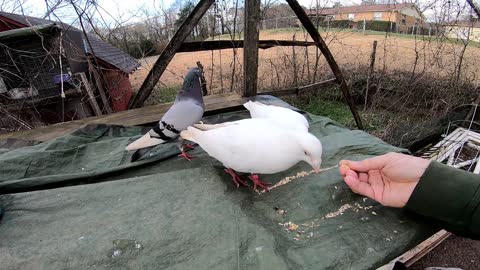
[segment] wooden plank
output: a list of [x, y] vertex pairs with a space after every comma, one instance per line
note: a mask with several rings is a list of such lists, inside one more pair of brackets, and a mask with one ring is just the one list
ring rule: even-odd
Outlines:
[[[185, 52], [193, 52], [211, 50], [217, 50], [235, 48], [244, 48], [244, 40], [214, 40], [212, 41], [202, 41], [184, 42], [176, 53]], [[316, 42], [304, 41], [278, 40], [259, 40], [258, 49], [267, 49], [278, 46], [300, 46], [304, 47], [311, 46], [316, 46]]]
[[305, 11], [300, 5], [297, 0], [286, 0], [304, 27], [310, 35], [322, 53], [325, 57], [340, 86], [343, 95], [346, 101], [349, 106], [358, 128], [363, 130], [363, 125], [359, 114], [355, 107], [354, 102], [342, 73], [333, 56], [328, 47], [324, 41], [321, 37], [317, 29], [313, 24], [307, 15]]
[[330, 79], [316, 83], [304, 86], [302, 86], [286, 89], [268, 91], [259, 93], [259, 94], [277, 96], [275, 97], [290, 95], [297, 95], [301, 93], [301, 92], [305, 92], [317, 90], [326, 87], [330, 86], [336, 83], [336, 79], [334, 79], [336, 78]]
[[108, 114], [114, 113], [109, 103], [109, 98], [108, 100], [107, 94], [103, 86], [100, 76], [99, 72], [100, 68], [99, 67], [97, 71], [97, 68], [91, 64], [89, 64], [89, 67], [92, 75], [94, 79], [103, 104], [106, 111], [107, 111], [107, 115]]
[[244, 42], [244, 52], [243, 50], [244, 61], [243, 96], [248, 97], [257, 95], [258, 66], [258, 55], [259, 33], [258, 25], [260, 18], [260, 0], [245, 0], [245, 10], [244, 19], [245, 23]]
[[200, 0], [200, 1], [182, 24], [160, 55], [145, 79], [137, 94], [128, 108], [138, 108], [142, 107], [144, 103], [151, 93], [154, 87], [157, 83], [168, 65], [186, 38], [197, 24], [209, 8], [214, 2], [214, 0]]
[[408, 252], [402, 255], [399, 260], [401, 262], [406, 266], [409, 267], [419, 260], [439, 245], [452, 234], [444, 230], [441, 230]]
[[[66, 134], [70, 133], [87, 124], [108, 124], [129, 125], [133, 126], [147, 124], [157, 122], [173, 103], [167, 103], [119, 112], [108, 115], [99, 116], [73, 121], [61, 123], [35, 129], [0, 135], [0, 140], [11, 138], [21, 138], [25, 140], [47, 141]], [[204, 102], [206, 107], [205, 114], [211, 114], [216, 113], [235, 106], [240, 106], [248, 100], [237, 94], [225, 94], [221, 95], [213, 95], [204, 97]]]
[[85, 73], [83, 71], [80, 75], [82, 81], [85, 87], [87, 93], [89, 97], [89, 102], [94, 110], [95, 114], [98, 116], [102, 115], [101, 109], [100, 108], [96, 100]]
[[441, 230], [424, 241], [415, 247], [411, 249], [382, 267], [377, 268], [377, 270], [392, 270], [396, 262], [398, 262], [407, 267], [409, 267], [419, 260], [439, 245], [452, 234], [444, 230]]

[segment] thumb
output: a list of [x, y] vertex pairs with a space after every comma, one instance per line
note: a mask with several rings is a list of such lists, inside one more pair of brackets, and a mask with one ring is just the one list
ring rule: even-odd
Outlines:
[[365, 172], [365, 173], [371, 170], [379, 170], [383, 168], [387, 164], [388, 160], [388, 158], [384, 155], [380, 156], [379, 156], [363, 160], [364, 161], [358, 161], [344, 160], [340, 161], [340, 166], [344, 165], [357, 172]]

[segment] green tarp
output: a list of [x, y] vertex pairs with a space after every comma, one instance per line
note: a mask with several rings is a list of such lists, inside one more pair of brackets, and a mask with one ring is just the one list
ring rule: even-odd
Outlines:
[[[89, 125], [71, 134], [43, 143], [11, 150], [0, 145], [0, 205], [6, 211], [0, 226], [0, 269], [370, 269], [382, 265], [431, 235], [435, 229], [401, 210], [386, 208], [352, 193], [343, 182], [336, 168], [320, 173], [300, 177], [267, 193], [259, 194], [248, 188], [236, 188], [220, 163], [207, 155], [199, 148], [190, 152], [198, 157], [189, 162], [176, 156], [179, 152], [174, 142], [155, 147], [148, 156], [133, 164], [129, 162], [130, 154], [124, 151], [125, 146], [148, 128], [99, 125]], [[311, 132], [320, 138], [324, 146], [323, 168], [334, 166], [342, 158], [359, 159], [392, 151], [402, 151], [364, 132], [347, 129], [324, 117], [311, 115]], [[273, 183], [302, 171], [311, 171], [307, 164], [300, 163], [287, 171], [273, 175], [264, 175], [263, 180]], [[248, 112], [242, 111], [207, 117], [204, 121], [212, 123], [235, 120], [248, 117]], [[270, 99], [270, 103], [282, 103], [278, 100]]]

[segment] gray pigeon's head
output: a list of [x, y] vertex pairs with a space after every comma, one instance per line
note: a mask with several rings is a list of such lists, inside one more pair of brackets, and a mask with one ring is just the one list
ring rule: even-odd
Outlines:
[[202, 104], [203, 104], [203, 100], [202, 89], [200, 80], [201, 74], [201, 72], [199, 68], [195, 67], [196, 68], [191, 68], [186, 75], [184, 81], [182, 88], [179, 92], [177, 96], [177, 100], [193, 99], [198, 102]]

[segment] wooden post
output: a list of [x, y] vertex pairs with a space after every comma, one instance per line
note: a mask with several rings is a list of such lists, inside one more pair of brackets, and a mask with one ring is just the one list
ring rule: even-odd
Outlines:
[[[294, 86], [298, 87], [298, 79], [297, 68], [297, 64], [296, 53], [295, 46], [292, 46], [292, 55], [293, 73], [294, 79], [293, 77], [294, 85]], [[296, 34], [294, 34], [293, 37], [293, 42], [297, 41], [296, 40]]]
[[79, 73], [82, 81], [84, 85], [86, 90], [89, 97], [89, 102], [94, 110], [95, 114], [98, 116], [102, 115], [101, 109], [100, 108], [96, 100], [91, 87], [85, 73], [83, 72], [81, 73]]
[[366, 29], [366, 20], [364, 17], [363, 24], [363, 35], [365, 35]]
[[202, 91], [203, 96], [206, 96], [208, 94], [207, 83], [204, 74], [204, 68], [200, 61], [197, 61], [197, 67], [200, 69], [201, 73], [200, 79], [201, 83]]
[[371, 52], [370, 62], [370, 66], [368, 72], [367, 78], [365, 95], [364, 110], [367, 108], [368, 99], [369, 91], [369, 84], [370, 78], [374, 71], [374, 67], [376, 55], [377, 42], [376, 39], [373, 43], [372, 54]]
[[260, 16], [260, 0], [245, 0], [245, 15], [244, 19], [245, 23], [244, 38], [244, 73], [243, 96], [249, 97], [250, 96], [255, 96], [257, 93], [258, 67], [258, 53], [259, 31], [258, 27]]
[[147, 76], [134, 99], [128, 108], [137, 108], [142, 107], [145, 101], [150, 95], [161, 76], [179, 48], [187, 37], [189, 35], [205, 13], [214, 2], [216, 0], [200, 0], [200, 1], [182, 24], [160, 55]]
[[363, 125], [360, 117], [357, 110], [356, 110], [354, 102], [342, 73], [328, 47], [311, 21], [308, 17], [303, 8], [299, 4], [296, 0], [286, 0], [299, 19], [304, 27], [306, 29], [325, 57], [340, 86], [343, 95], [350, 109], [355, 120], [356, 124], [359, 129], [363, 129]]

